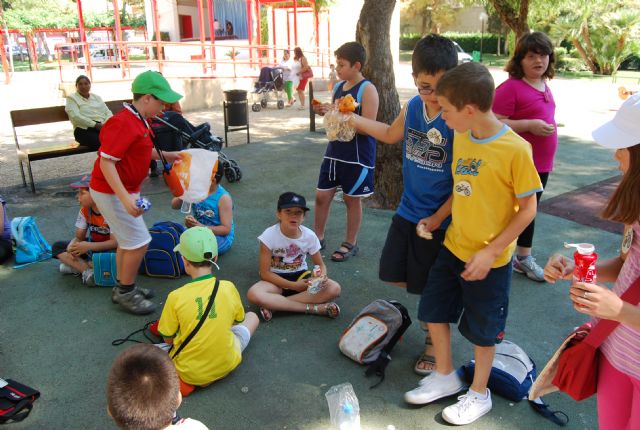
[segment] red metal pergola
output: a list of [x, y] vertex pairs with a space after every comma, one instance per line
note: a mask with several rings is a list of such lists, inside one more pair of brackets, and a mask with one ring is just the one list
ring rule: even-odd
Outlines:
[[[277, 45], [277, 34], [275, 22], [275, 9], [287, 9], [287, 47], [298, 46], [298, 13], [313, 13], [314, 19], [316, 50], [319, 50], [319, 25], [318, 12], [316, 8], [316, 0], [246, 0], [248, 38], [249, 46], [259, 45], [258, 41], [261, 33], [260, 6], [267, 5], [272, 7], [271, 19], [273, 27], [273, 46]], [[215, 50], [213, 46], [215, 39], [214, 23], [215, 19], [215, 0], [195, 0], [198, 13], [198, 23], [200, 31], [200, 40], [202, 48], [202, 58], [206, 55], [205, 41], [205, 23], [204, 2], [206, 1], [207, 17], [212, 45], [210, 49], [211, 58], [215, 60]], [[86, 30], [84, 22], [82, 0], [77, 0], [77, 10], [79, 25], [78, 31], [87, 64], [87, 72], [92, 80], [91, 58], [87, 41]], [[117, 58], [121, 66], [123, 61], [122, 34], [123, 29], [120, 22], [118, 0], [112, 0], [115, 25], [114, 37], [119, 54]], [[162, 60], [162, 52], [158, 13], [157, 0], [151, 0], [152, 16], [155, 34], [156, 48], [158, 59]], [[253, 32], [252, 17], [254, 13], [257, 18], [257, 30]], [[290, 20], [291, 14], [293, 19], [293, 44], [291, 43]], [[250, 50], [252, 59], [257, 53], [257, 48]], [[159, 61], [158, 66], [162, 73], [162, 61]], [[125, 67], [120, 67], [125, 78]], [[203, 62], [203, 69], [207, 68]]]

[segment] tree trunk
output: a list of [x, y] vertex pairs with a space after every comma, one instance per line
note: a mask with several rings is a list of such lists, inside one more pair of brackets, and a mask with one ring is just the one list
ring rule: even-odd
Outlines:
[[516, 34], [516, 41], [524, 34], [529, 32], [529, 29], [527, 21], [528, 17], [529, 0], [520, 0], [518, 6], [517, 12], [511, 1], [507, 0], [490, 0], [491, 3], [503, 22], [507, 24], [512, 31]]
[[[367, 54], [367, 59], [363, 72], [364, 76], [376, 86], [379, 97], [379, 108], [376, 120], [389, 124], [396, 118], [400, 110], [399, 96], [396, 90], [392, 56], [390, 46], [390, 21], [396, 2], [395, 0], [365, 0], [360, 15], [356, 31], [356, 40], [365, 47]], [[395, 208], [399, 203], [403, 188], [402, 177], [402, 147], [398, 145], [389, 145], [377, 143], [377, 157], [375, 171], [375, 193], [370, 202], [372, 206], [388, 209]]]
[[597, 73], [597, 68], [591, 59], [587, 54], [585, 50], [580, 42], [577, 38], [572, 38], [572, 42], [574, 46], [579, 53], [582, 58], [585, 62], [585, 63], [592, 73]]

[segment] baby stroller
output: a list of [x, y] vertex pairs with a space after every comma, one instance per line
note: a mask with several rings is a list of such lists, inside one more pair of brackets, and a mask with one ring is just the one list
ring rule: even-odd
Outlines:
[[241, 180], [242, 173], [237, 162], [229, 158], [221, 151], [223, 143], [223, 138], [212, 135], [210, 131], [210, 126], [207, 122], [197, 126], [191, 125], [183, 116], [175, 112], [166, 112], [161, 116], [155, 116], [154, 121], [154, 142], [161, 150], [174, 151], [192, 148], [199, 148], [218, 152], [219, 167], [216, 176], [216, 181], [219, 183], [223, 175], [230, 183]]
[[269, 102], [275, 102], [278, 109], [283, 109], [285, 105], [284, 104], [283, 95], [284, 85], [283, 72], [282, 68], [277, 67], [273, 68], [269, 67], [262, 67], [260, 73], [259, 79], [255, 84], [252, 98], [253, 102], [251, 111], [258, 112], [267, 107]]

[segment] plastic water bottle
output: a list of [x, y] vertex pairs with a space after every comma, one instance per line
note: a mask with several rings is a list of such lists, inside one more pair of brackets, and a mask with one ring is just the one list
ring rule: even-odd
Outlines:
[[311, 282], [307, 290], [308, 293], [314, 295], [318, 293], [322, 288], [322, 283], [323, 281], [321, 277], [321, 269], [319, 265], [315, 265], [312, 271], [312, 275]]
[[349, 401], [345, 401], [345, 402], [341, 404], [341, 413], [338, 418], [339, 430], [360, 430], [360, 418], [359, 413]]
[[583, 243], [573, 244], [565, 243], [565, 248], [576, 248], [574, 255], [574, 262], [575, 264], [573, 274], [573, 282], [580, 282], [595, 283], [597, 278], [596, 266], [597, 256], [594, 245], [587, 243]]
[[325, 394], [329, 408], [332, 427], [339, 430], [361, 430], [360, 421], [359, 404], [358, 399], [350, 383], [344, 383], [331, 387]]
[[143, 209], [144, 213], [151, 209], [151, 202], [147, 199], [143, 197], [141, 197], [136, 200], [136, 206], [139, 208]]

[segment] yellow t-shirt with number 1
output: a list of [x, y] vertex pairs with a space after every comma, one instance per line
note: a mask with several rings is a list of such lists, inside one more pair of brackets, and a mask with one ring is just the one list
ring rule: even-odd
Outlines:
[[[541, 182], [533, 162], [530, 144], [505, 125], [497, 134], [489, 138], [480, 140], [472, 137], [470, 132], [454, 134], [452, 169], [454, 183], [452, 213], [452, 221], [446, 232], [444, 244], [457, 258], [466, 262], [477, 252], [484, 248], [506, 228], [519, 209], [518, 198], [523, 198], [543, 190]], [[510, 261], [516, 244], [515, 239], [495, 260], [492, 268], [502, 267]]]
[[[236, 338], [230, 329], [232, 325], [244, 321], [245, 313], [239, 294], [233, 283], [226, 281], [220, 281], [219, 288], [213, 305], [206, 320], [200, 329], [174, 361], [178, 374], [184, 382], [194, 385], [205, 385], [224, 377], [237, 367], [241, 361], [241, 353], [236, 344]], [[214, 275], [208, 275], [196, 279], [180, 288], [171, 292], [168, 297], [159, 321], [158, 330], [162, 336], [174, 339], [172, 353], [177, 350], [202, 317], [212, 293], [215, 281]]]

